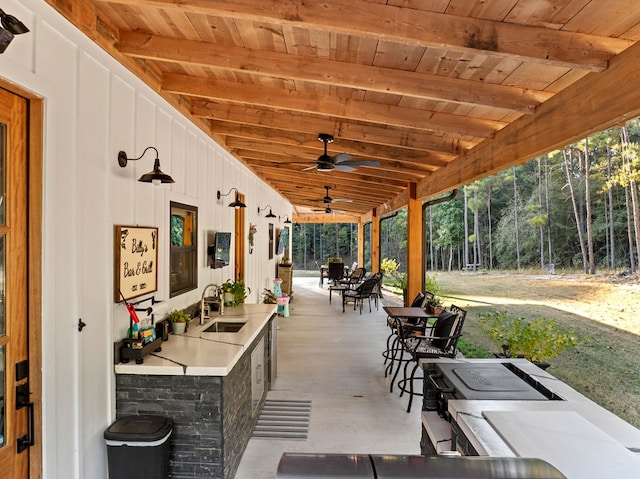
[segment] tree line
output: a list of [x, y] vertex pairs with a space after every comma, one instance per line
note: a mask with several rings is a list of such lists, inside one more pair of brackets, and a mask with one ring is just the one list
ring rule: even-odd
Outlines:
[[[554, 268], [580, 269], [591, 275], [600, 269], [637, 271], [640, 267], [640, 209], [638, 197], [640, 122], [636, 119], [621, 127], [609, 129], [527, 162], [460, 188], [454, 199], [431, 206], [425, 211], [425, 254], [427, 270]], [[299, 267], [310, 269], [326, 261], [329, 256], [339, 256], [348, 264], [357, 260], [357, 227], [349, 224], [295, 224], [294, 230], [292, 258]], [[404, 268], [406, 264], [406, 209], [381, 220], [381, 258], [393, 258]], [[365, 254], [370, 247], [370, 226], [365, 225]]]

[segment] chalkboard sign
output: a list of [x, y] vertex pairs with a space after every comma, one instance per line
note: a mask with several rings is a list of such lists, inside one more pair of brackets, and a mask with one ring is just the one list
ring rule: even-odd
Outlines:
[[115, 285], [114, 298], [117, 303], [157, 291], [158, 232], [158, 227], [149, 227], [127, 226], [115, 225]]

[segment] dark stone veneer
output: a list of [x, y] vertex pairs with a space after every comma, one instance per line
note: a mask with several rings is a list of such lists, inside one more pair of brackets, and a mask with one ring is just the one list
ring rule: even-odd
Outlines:
[[[270, 321], [227, 376], [171, 376], [116, 374], [116, 412], [118, 418], [128, 415], [149, 414], [162, 415], [173, 419], [174, 426], [171, 438], [170, 469], [169, 477], [177, 479], [232, 479], [257, 421], [264, 400], [263, 396], [254, 414], [252, 410], [251, 385], [252, 378], [251, 363], [251, 353], [261, 339], [265, 338], [265, 369], [269, 371], [269, 338], [267, 332], [270, 326]], [[270, 385], [269, 374], [265, 374], [265, 395]]]

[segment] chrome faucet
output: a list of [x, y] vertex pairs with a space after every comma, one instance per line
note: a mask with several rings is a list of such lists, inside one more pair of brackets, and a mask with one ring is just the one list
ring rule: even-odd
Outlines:
[[[211, 310], [210, 310], [212, 302], [216, 302], [220, 305], [218, 311], [219, 315], [224, 315], [224, 303], [222, 299], [221, 288], [216, 284], [208, 284], [204, 289], [201, 297], [200, 318], [200, 325], [204, 324], [205, 320], [210, 318], [210, 315], [205, 315], [205, 311], [210, 314]], [[211, 301], [211, 298], [207, 298], [206, 294], [209, 288], [214, 288], [214, 295], [215, 296], [211, 297], [217, 301]]]

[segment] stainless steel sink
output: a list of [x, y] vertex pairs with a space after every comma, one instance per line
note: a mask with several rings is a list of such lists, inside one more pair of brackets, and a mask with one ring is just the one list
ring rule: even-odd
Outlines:
[[221, 321], [216, 321], [205, 329], [204, 328], [203, 332], [208, 332], [223, 333], [221, 332], [230, 333], [236, 333], [247, 323], [243, 322]]

